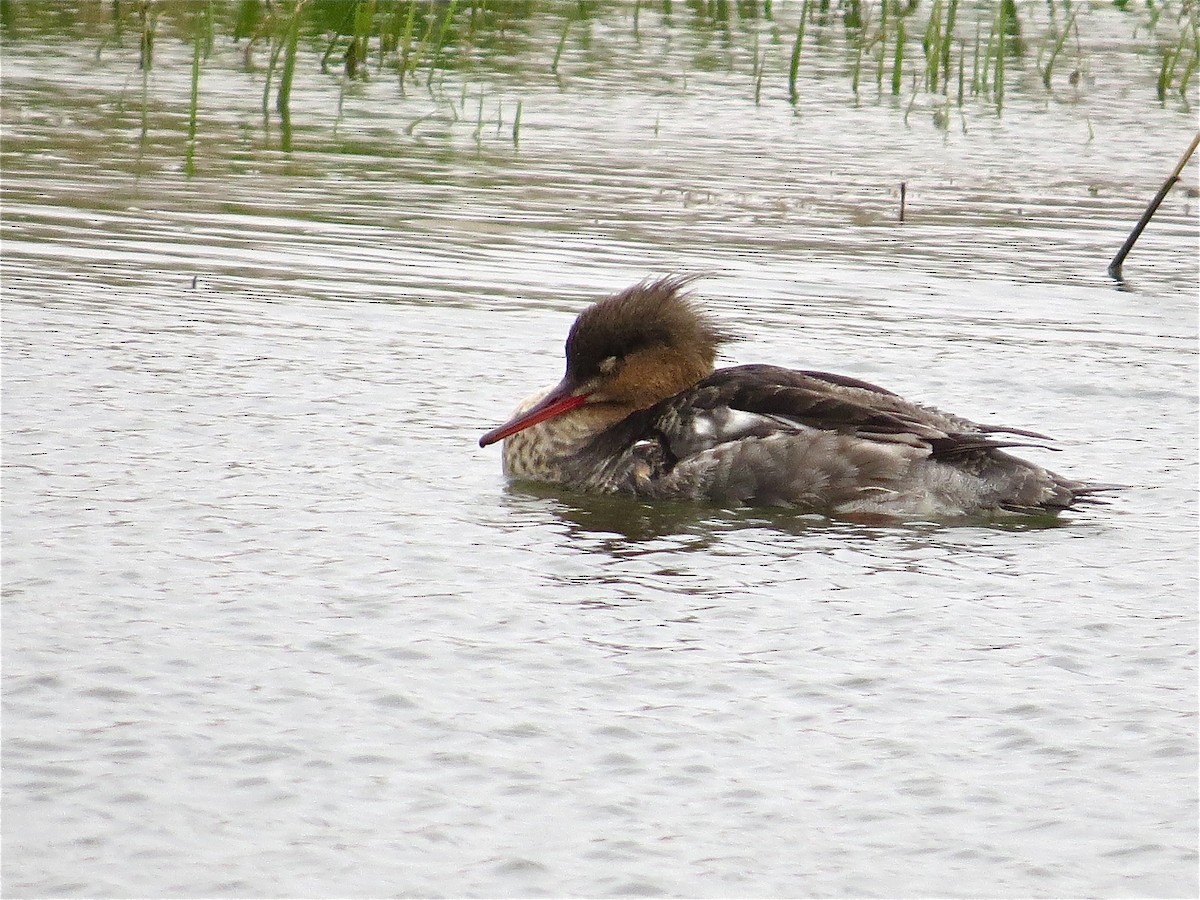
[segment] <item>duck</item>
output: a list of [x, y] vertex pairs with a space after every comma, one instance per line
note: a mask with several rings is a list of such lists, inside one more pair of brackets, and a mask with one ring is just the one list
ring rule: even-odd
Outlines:
[[761, 364], [714, 368], [719, 349], [737, 337], [702, 310], [690, 292], [695, 276], [675, 275], [646, 280], [586, 307], [574, 321], [565, 343], [565, 373], [558, 383], [524, 400], [509, 419], [479, 438], [481, 448], [503, 441], [503, 471], [511, 479], [555, 484], [583, 492], [630, 495], [646, 500], [698, 501], [726, 507], [783, 507], [826, 516], [874, 519], [1054, 516], [1096, 496], [1108, 487], [1067, 478], [1008, 452], [1012, 447], [1047, 447], [1050, 437], [1022, 428], [983, 424], [905, 399], [889, 390], [851, 376]]

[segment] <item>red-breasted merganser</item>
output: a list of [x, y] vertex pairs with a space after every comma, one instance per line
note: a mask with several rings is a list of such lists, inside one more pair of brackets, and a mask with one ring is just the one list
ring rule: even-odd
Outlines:
[[524, 401], [510, 420], [479, 439], [482, 447], [504, 439], [504, 470], [512, 478], [561, 484], [586, 491], [714, 502], [725, 506], [782, 506], [841, 516], [942, 517], [1000, 514], [1054, 514], [1104, 488], [1070, 480], [1001, 450], [1030, 443], [995, 438], [1001, 434], [1048, 441], [1037, 432], [980, 424], [905, 400], [890, 391], [851, 377], [765, 365], [743, 365], [713, 371], [717, 347], [733, 338], [699, 310], [685, 292], [691, 277], [669, 277], [642, 283], [595, 303], [577, 316], [565, 344], [566, 372], [559, 384]]

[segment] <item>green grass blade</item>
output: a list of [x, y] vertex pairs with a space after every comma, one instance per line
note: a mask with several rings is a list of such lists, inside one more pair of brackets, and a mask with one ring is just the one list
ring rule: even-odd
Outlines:
[[299, 33], [300, 15], [307, 0], [297, 0], [289, 19], [283, 41], [283, 63], [276, 102], [276, 109], [283, 117], [289, 114], [290, 95], [294, 76], [297, 53]]
[[1061, 31], [1058, 35], [1045, 64], [1042, 80], [1045, 88], [1050, 90], [1053, 69], [1056, 61], [1063, 48], [1076, 19], [1079, 7], [1075, 7]]
[[432, 59], [430, 65], [430, 69], [427, 81], [427, 85], [431, 84], [440, 60], [441, 55], [445, 45], [451, 23], [455, 14], [457, 4], [457, 0], [450, 0], [444, 16]]
[[[941, 56], [943, 63], [943, 84], [948, 85], [950, 78], [950, 69], [952, 58], [952, 44], [957, 15], [958, 0], [949, 0], [945, 24], [943, 31], [943, 42]], [[960, 106], [961, 104], [961, 54], [960, 56]]]
[[571, 23], [571, 19], [568, 15], [564, 23], [550, 68], [551, 73], [557, 74], [559, 62], [563, 51]]
[[801, 9], [797, 32], [790, 59], [788, 84], [789, 90], [789, 100], [794, 107], [798, 101], [797, 80], [808, 14], [808, 0], [804, 0]]

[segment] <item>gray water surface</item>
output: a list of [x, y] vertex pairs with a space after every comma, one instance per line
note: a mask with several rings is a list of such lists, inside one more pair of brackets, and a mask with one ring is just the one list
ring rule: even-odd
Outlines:
[[[664, 78], [675, 57], [619, 59], [613, 68], [563, 64], [566, 81], [524, 74], [521, 144], [465, 119], [412, 121], [445, 99], [397, 99], [394, 82], [353, 85], [335, 133], [323, 115], [340, 101], [337, 79], [298, 81], [292, 153], [272, 149], [233, 70], [207, 74], [199, 172], [187, 179], [169, 113], [187, 93], [191, 49], [162, 41], [150, 97], [164, 109], [141, 147], [130, 48], [97, 59], [87, 42], [6, 49], [3, 101], [3, 890], [7, 896], [1195, 896], [1197, 892], [1197, 201], [1182, 188], [1171, 195], [1115, 284], [1103, 268], [1193, 133], [1194, 115], [1144, 99], [1152, 78], [1126, 48], [1126, 21], [1110, 10], [1085, 31], [1097, 42], [1094, 82], [1076, 97], [1014, 91], [1002, 116], [976, 107], [944, 132], [901, 104], [848, 102], [845, 79], [810, 77], [797, 114], [775, 84], [756, 107], [745, 72], [695, 71]], [[1052, 432], [1062, 452], [1027, 451], [1064, 474], [1126, 485], [1110, 505], [1070, 514], [1054, 527], [854, 525], [785, 513], [646, 504], [503, 483], [497, 451], [475, 445], [528, 392], [559, 377], [563, 336], [583, 304], [653, 273], [708, 272], [697, 293], [720, 322], [744, 335], [722, 362], [766, 362], [849, 373], [976, 419]], [[488, 96], [513, 104], [518, 83], [476, 71]], [[690, 41], [642, 16], [643, 41]], [[908, 222], [895, 223], [899, 181], [908, 182]]]

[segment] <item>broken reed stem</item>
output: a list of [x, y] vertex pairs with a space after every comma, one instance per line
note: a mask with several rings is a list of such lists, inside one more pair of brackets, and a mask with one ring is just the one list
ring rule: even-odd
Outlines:
[[1107, 268], [1108, 274], [1115, 279], [1120, 279], [1122, 266], [1124, 261], [1154, 214], [1171, 189], [1179, 179], [1184, 168], [1200, 143], [1200, 131], [1193, 139], [1172, 173], [1163, 184], [1144, 212], [1133, 230]]

